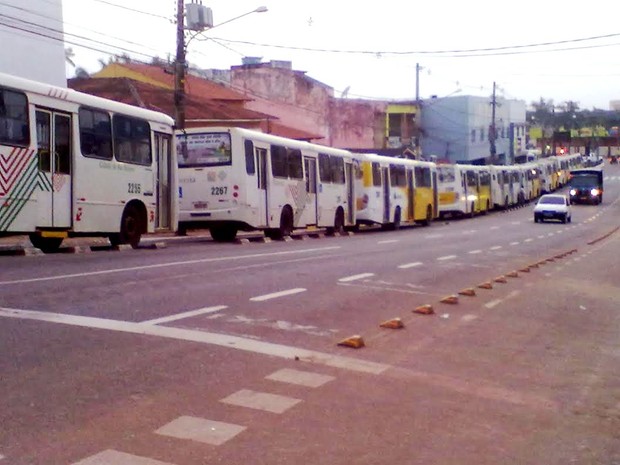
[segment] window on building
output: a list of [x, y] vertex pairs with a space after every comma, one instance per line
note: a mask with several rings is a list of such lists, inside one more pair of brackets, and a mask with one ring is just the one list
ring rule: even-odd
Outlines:
[[477, 130], [473, 129], [472, 128], [471, 132], [470, 140], [473, 144], [476, 140], [476, 131]]
[[480, 140], [481, 142], [484, 141], [485, 137], [485, 132], [484, 128], [481, 128], [480, 131]]

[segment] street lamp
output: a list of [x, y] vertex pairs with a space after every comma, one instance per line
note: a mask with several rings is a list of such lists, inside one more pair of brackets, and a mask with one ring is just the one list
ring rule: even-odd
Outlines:
[[[186, 44], [184, 33], [185, 33], [184, 20], [185, 13], [184, 0], [177, 0], [177, 46], [175, 66], [175, 89], [174, 94], [175, 120], [176, 128], [183, 130], [185, 127], [185, 80], [186, 52], [189, 44], [195, 37], [204, 32], [204, 30], [199, 31], [191, 37]], [[223, 25], [253, 13], [261, 13], [269, 11], [266, 6], [260, 6], [253, 10], [210, 27], [209, 30]]]

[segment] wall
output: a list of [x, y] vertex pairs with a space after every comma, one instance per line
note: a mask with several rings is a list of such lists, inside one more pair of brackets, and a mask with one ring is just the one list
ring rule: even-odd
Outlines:
[[0, 26], [0, 72], [6, 73], [66, 88], [65, 54], [64, 50], [62, 18], [62, 0], [3, 0], [0, 4], [0, 16], [3, 20]]
[[329, 118], [330, 101], [333, 96], [333, 88], [306, 76], [304, 72], [294, 71], [288, 67], [279, 62], [275, 64], [265, 63], [237, 66], [231, 67], [231, 86], [236, 91], [245, 93], [254, 100], [247, 102], [245, 108], [279, 117], [281, 123], [294, 128], [316, 134], [322, 137], [314, 142], [328, 145], [331, 140]]
[[345, 99], [332, 99], [329, 117], [331, 132], [331, 141], [329, 145], [340, 148], [358, 149], [382, 148], [385, 136], [385, 103], [365, 100]]

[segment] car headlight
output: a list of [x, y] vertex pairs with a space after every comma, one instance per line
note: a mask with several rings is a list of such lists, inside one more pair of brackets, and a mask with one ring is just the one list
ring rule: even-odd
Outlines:
[[576, 189], [571, 189], [570, 191], [570, 195], [573, 196], [575, 196], [577, 193]]
[[599, 190], [595, 188], [593, 188], [592, 190], [591, 188], [590, 194], [593, 196], [598, 196], [599, 194]]

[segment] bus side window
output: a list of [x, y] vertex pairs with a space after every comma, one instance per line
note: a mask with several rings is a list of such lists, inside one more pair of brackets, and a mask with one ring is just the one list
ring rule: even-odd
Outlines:
[[0, 89], [0, 143], [4, 143], [10, 145], [16, 145], [25, 146], [29, 144], [30, 140], [28, 113], [28, 102], [25, 94], [7, 90]]
[[320, 182], [325, 183], [332, 183], [332, 175], [329, 157], [326, 153], [319, 153], [318, 157], [319, 159], [319, 172]]
[[246, 173], [249, 175], [254, 175], [255, 173], [254, 145], [252, 141], [247, 138], [244, 142], [245, 155]]
[[375, 162], [372, 162], [372, 174], [373, 186], [377, 187], [382, 185], [381, 171], [379, 163]]

